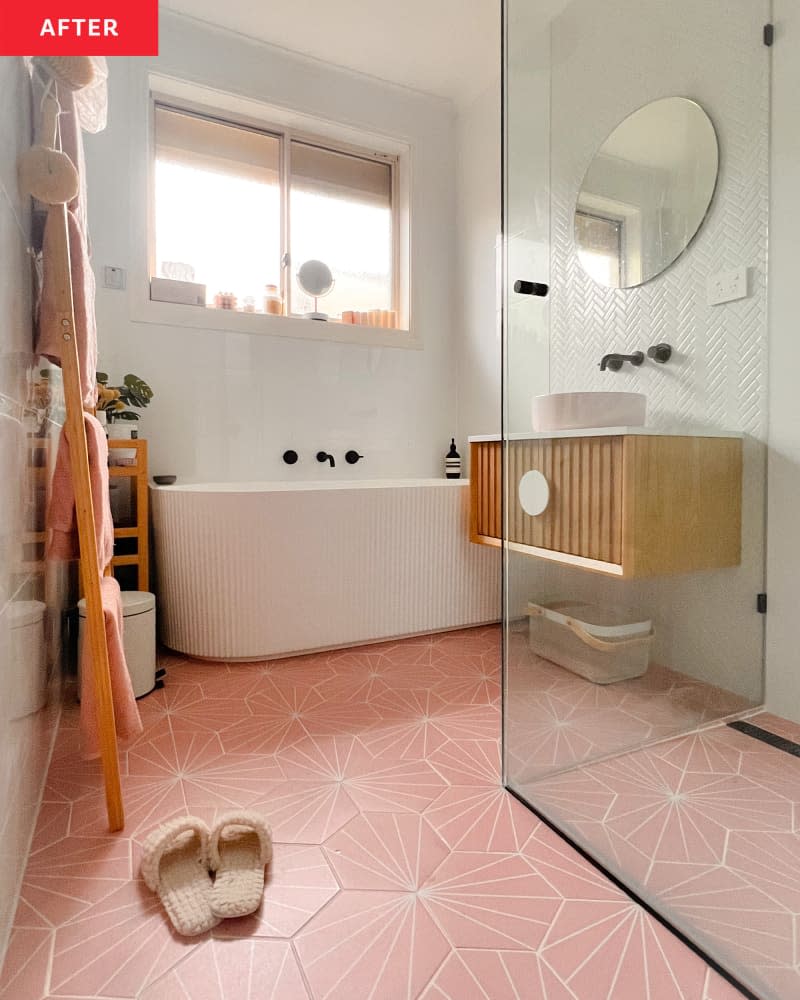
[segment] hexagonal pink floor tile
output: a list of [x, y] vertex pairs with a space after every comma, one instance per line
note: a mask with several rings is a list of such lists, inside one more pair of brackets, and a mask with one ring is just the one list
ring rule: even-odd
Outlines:
[[211, 940], [199, 946], [165, 976], [149, 986], [140, 996], [140, 1000], [308, 1000], [308, 994], [290, 944], [276, 941], [254, 940], [225, 941]]
[[407, 1000], [418, 995], [447, 954], [449, 946], [424, 906], [414, 893], [345, 890], [311, 921], [294, 941], [301, 963], [316, 1000], [351, 1000], [355, 997], [385, 1000]]
[[448, 740], [427, 757], [429, 761], [443, 778], [453, 785], [475, 785], [486, 784], [497, 786], [501, 781], [500, 739], [484, 740]]
[[516, 855], [493, 855], [482, 852], [458, 852], [450, 855], [425, 884], [420, 892], [421, 897], [453, 945], [460, 948], [534, 949], [538, 947], [562, 902], [562, 897], [533, 868], [523, 857]]
[[538, 955], [529, 952], [458, 949], [453, 951], [435, 975], [430, 985], [421, 996], [423, 1000], [513, 1000], [528, 997], [540, 1000], [576, 1000], [575, 994], [558, 979], [553, 971]]
[[514, 853], [520, 850], [539, 825], [539, 820], [501, 786], [482, 785], [475, 787], [457, 786], [447, 789], [423, 814], [452, 850]]
[[22, 998], [38, 998], [46, 992], [53, 935], [49, 929], [15, 928], [11, 934], [0, 980], [0, 999], [5, 1000], [22, 1000]]
[[326, 842], [326, 852], [341, 883], [346, 889], [403, 889], [414, 892], [449, 854], [447, 846], [422, 817], [414, 814], [376, 813], [361, 813]]
[[171, 968], [189, 951], [197, 946], [197, 938], [181, 938], [173, 932], [168, 918], [156, 896], [140, 882], [128, 881], [55, 932], [50, 991], [55, 995], [102, 996], [126, 997], [139, 995], [140, 991]]
[[224, 920], [213, 932], [216, 938], [271, 937], [289, 938], [296, 933], [338, 893], [339, 887], [321, 848], [312, 846], [275, 843], [273, 857], [266, 871], [264, 898], [259, 911], [251, 916]]

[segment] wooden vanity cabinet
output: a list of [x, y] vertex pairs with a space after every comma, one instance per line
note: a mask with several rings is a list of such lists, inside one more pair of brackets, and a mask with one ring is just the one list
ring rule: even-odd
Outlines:
[[[611, 435], [607, 436], [540, 438], [508, 441], [507, 451], [509, 547], [518, 552], [624, 578], [644, 577], [734, 566], [741, 562], [742, 442], [740, 438], [651, 435]], [[502, 444], [499, 440], [471, 442], [471, 541], [498, 546], [502, 535]], [[538, 516], [525, 513], [518, 499], [518, 482], [529, 470], [539, 470], [547, 481], [550, 493], [548, 507]]]

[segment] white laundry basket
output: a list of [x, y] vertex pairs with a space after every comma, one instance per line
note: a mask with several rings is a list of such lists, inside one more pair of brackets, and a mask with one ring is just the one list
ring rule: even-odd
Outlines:
[[647, 670], [654, 633], [651, 620], [643, 620], [625, 610], [569, 601], [559, 601], [544, 604], [528, 603], [528, 613], [530, 617], [529, 644], [533, 652], [597, 684], [607, 684], [640, 676]]
[[[123, 631], [123, 647], [135, 697], [139, 698], [151, 692], [155, 686], [156, 662], [156, 623], [155, 598], [152, 593], [135, 591], [122, 591]], [[80, 653], [84, 639], [86, 612], [85, 598], [79, 602], [79, 664], [81, 657]]]

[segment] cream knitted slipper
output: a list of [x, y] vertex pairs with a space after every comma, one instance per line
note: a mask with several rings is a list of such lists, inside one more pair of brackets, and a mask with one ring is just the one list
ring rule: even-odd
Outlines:
[[251, 812], [229, 812], [221, 816], [211, 834], [209, 849], [212, 870], [216, 873], [210, 896], [211, 909], [217, 916], [226, 918], [252, 914], [260, 905], [264, 889], [264, 867], [272, 858], [272, 842], [270, 829], [261, 817]]
[[203, 821], [195, 817], [187, 816], [170, 821], [150, 833], [144, 843], [141, 872], [147, 886], [158, 895], [176, 931], [183, 936], [194, 936], [202, 934], [216, 926], [220, 921], [210, 906], [211, 879], [209, 875], [209, 829]]

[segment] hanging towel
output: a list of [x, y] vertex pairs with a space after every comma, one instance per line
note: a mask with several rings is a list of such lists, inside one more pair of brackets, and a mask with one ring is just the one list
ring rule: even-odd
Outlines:
[[[46, 524], [48, 530], [47, 557], [59, 560], [76, 559], [80, 557], [75, 516], [75, 503], [69, 445], [66, 428], [62, 428], [52, 482]], [[109, 499], [108, 444], [102, 426], [92, 414], [84, 413], [91, 487], [98, 555], [98, 567], [101, 575], [113, 556], [114, 531]]]
[[[86, 187], [82, 130], [76, 108], [76, 93], [58, 83], [56, 92], [60, 108], [59, 121], [60, 147], [76, 167], [80, 180], [79, 194], [67, 205], [67, 222], [75, 321], [75, 332], [79, 358], [82, 400], [85, 407], [94, 408], [96, 399], [97, 337], [95, 310], [95, 277], [91, 266], [87, 222]], [[56, 286], [57, 277], [48, 265], [53, 258], [52, 242], [55, 237], [48, 213], [44, 231], [42, 250], [42, 275], [38, 301], [37, 352], [55, 364], [60, 365], [63, 345], [63, 334], [56, 308], [58, 290]]]
[[[96, 400], [97, 336], [94, 306], [95, 296], [95, 280], [89, 259], [85, 237], [74, 211], [67, 209], [67, 221], [75, 326], [75, 336], [79, 359], [82, 401], [84, 406], [93, 408]], [[36, 352], [60, 367], [63, 342], [62, 317], [58, 310], [60, 289], [58, 285], [58, 276], [50, 264], [54, 257], [57, 230], [52, 224], [52, 212], [48, 212], [44, 233], [42, 252], [42, 276], [39, 300]]]
[[[103, 572], [113, 556], [113, 522], [110, 509], [107, 441], [102, 427], [94, 416], [84, 412], [97, 549], [98, 569], [101, 575], [101, 599], [104, 615], [112, 697], [117, 735], [122, 743], [140, 734], [143, 730], [124, 654], [123, 641], [123, 618], [119, 585], [113, 577], [102, 577]], [[75, 518], [75, 502], [69, 443], [65, 429], [62, 429], [54, 472], [47, 516], [48, 540], [46, 553], [49, 558], [65, 560], [79, 558], [79, 551]], [[83, 755], [89, 758], [99, 756], [99, 740], [93, 679], [93, 664], [91, 646], [87, 624], [81, 663], [81, 710], [80, 721]]]
[[[123, 641], [123, 616], [119, 584], [114, 577], [101, 577], [100, 586], [108, 653], [111, 688], [117, 738], [123, 745], [141, 734], [143, 728], [124, 654]], [[81, 693], [80, 722], [82, 754], [86, 759], [97, 758], [100, 750], [98, 720], [93, 679], [93, 662], [87, 621], [84, 625], [85, 629], [81, 661]]]

